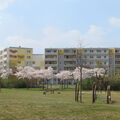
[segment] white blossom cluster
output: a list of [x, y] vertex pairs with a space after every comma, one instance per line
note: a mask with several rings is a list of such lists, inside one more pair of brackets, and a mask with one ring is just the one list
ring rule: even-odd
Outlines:
[[[40, 79], [50, 80], [54, 78], [57, 78], [61, 80], [69, 80], [67, 79], [71, 80], [70, 79], [80, 80], [81, 75], [80, 72], [81, 72], [79, 67], [76, 68], [73, 72], [67, 71], [62, 71], [58, 73], [55, 75], [52, 67], [48, 67], [48, 69], [35, 69], [32, 67], [27, 66], [25, 67], [17, 67], [16, 73], [14, 75], [11, 68], [9, 71], [9, 73], [5, 71], [2, 71], [1, 77], [5, 79], [6, 77], [7, 79], [9, 75], [13, 75], [17, 77], [19, 79], [27, 79], [32, 80], [30, 79], [42, 80]], [[83, 80], [87, 78], [91, 78], [92, 76], [96, 76], [96, 74], [99, 75], [103, 76], [105, 72], [105, 69], [101, 68], [87, 69], [89, 68], [82, 68], [82, 78]]]

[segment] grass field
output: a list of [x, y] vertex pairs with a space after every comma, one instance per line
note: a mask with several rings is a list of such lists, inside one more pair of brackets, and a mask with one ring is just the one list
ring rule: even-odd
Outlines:
[[113, 104], [106, 104], [106, 102], [104, 98], [105, 97], [105, 93], [103, 91], [102, 95], [101, 100], [96, 100], [98, 101], [94, 104], [91, 103], [91, 91], [87, 92], [88, 91], [84, 91], [83, 96], [83, 102], [82, 104], [74, 102], [74, 91], [61, 91], [61, 94], [57, 94], [57, 92], [54, 94], [47, 93], [47, 95], [43, 95], [43, 92], [38, 90], [39, 89], [28, 89], [30, 90], [24, 89], [2, 89], [1, 93], [0, 94], [0, 120], [120, 120], [120, 92], [112, 92], [112, 96]]

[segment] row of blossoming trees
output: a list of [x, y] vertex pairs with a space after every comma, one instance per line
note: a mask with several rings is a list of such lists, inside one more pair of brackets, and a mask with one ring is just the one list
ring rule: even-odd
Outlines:
[[53, 69], [54, 68], [50, 67], [47, 69], [35, 69], [32, 67], [26, 66], [28, 67], [17, 67], [15, 71], [14, 72], [10, 69], [9, 73], [5, 71], [2, 72], [1, 77], [4, 79], [10, 77], [8, 76], [13, 76], [19, 79], [23, 79], [25, 80], [27, 84], [27, 88], [36, 86], [36, 87], [40, 84], [38, 83], [42, 83], [43, 84], [42, 86], [44, 90], [44, 84], [45, 82], [47, 85], [46, 87], [48, 88], [48, 83], [50, 80], [57, 79], [59, 79], [63, 89], [64, 86], [65, 88], [65, 82], [68, 88], [68, 81], [69, 81], [72, 80], [70, 81], [76, 80], [76, 84], [77, 82], [78, 84], [77, 88], [79, 89], [79, 83], [80, 85], [79, 80], [80, 82], [81, 78], [82, 77], [82, 81], [83, 80], [87, 78], [91, 78], [92, 76], [96, 76], [96, 72], [98, 76], [100, 75], [102, 76], [105, 72], [106, 71], [102, 68], [96, 68], [92, 69], [84, 68], [82, 70], [82, 76], [81, 75], [80, 72], [81, 72], [79, 67], [76, 68], [73, 72], [67, 71], [62, 71], [57, 74], [54, 74]]
[[47, 84], [46, 88], [48, 88], [48, 81], [51, 80], [55, 79], [59, 79], [63, 89], [63, 85], [65, 89], [65, 83], [67, 83], [67, 88], [68, 86], [68, 80], [72, 80], [70, 81], [76, 80], [75, 91], [75, 101], [78, 101], [80, 95], [80, 102], [82, 102], [82, 80], [87, 79], [85, 78], [90, 78], [94, 76], [96, 77], [97, 81], [96, 83], [98, 83], [100, 87], [101, 86], [101, 82], [104, 80], [101, 80], [105, 77], [102, 78], [101, 76], [105, 76], [106, 72], [106, 70], [102, 68], [96, 68], [92, 69], [84, 68], [77, 67], [73, 72], [67, 71], [62, 71], [56, 74], [55, 75], [52, 67], [50, 67], [47, 69], [35, 69], [31, 67], [27, 66], [28, 67], [17, 67], [14, 71], [11, 69], [10, 68], [9, 72], [3, 71], [1, 71], [1, 78], [5, 79], [9, 79], [10, 76], [13, 76], [17, 78], [18, 80], [23, 79], [26, 81], [27, 88], [32, 87], [40, 87], [40, 83], [42, 83], [42, 87], [43, 89], [45, 88], [45, 84], [43, 83], [47, 83], [46, 86]]

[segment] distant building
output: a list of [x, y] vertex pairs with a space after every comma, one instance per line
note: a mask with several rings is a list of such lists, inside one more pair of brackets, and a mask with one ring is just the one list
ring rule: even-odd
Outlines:
[[0, 70], [5, 70], [9, 72], [9, 68], [17, 67], [20, 66], [24, 66], [22, 67], [27, 66], [32, 66], [33, 53], [33, 49], [31, 48], [14, 47], [13, 47], [8, 47], [10, 48], [7, 48], [3, 50], [0, 51]]
[[78, 64], [78, 60], [80, 63], [80, 59], [82, 59], [82, 63], [84, 67], [94, 68], [99, 67], [109, 68], [109, 75], [114, 75], [120, 73], [120, 48], [84, 48], [80, 49], [74, 48], [65, 48], [61, 49], [57, 48], [46, 48], [45, 51], [45, 68], [48, 68], [50, 66], [53, 68], [55, 73], [59, 72], [63, 70], [67, 70], [72, 71], [75, 69]]
[[32, 66], [35, 68], [45, 69], [45, 62], [44, 64], [45, 59], [45, 55], [43, 54], [33, 54], [33, 57]]
[[33, 54], [33, 48], [16, 47], [10, 47], [8, 48], [7, 48], [3, 50], [0, 51], [0, 71], [5, 70], [8, 72], [9, 72], [9, 69], [12, 68], [20, 66], [24, 67], [25, 66], [30, 66], [36, 68], [43, 69], [45, 68], [44, 59], [45, 59], [44, 54]]

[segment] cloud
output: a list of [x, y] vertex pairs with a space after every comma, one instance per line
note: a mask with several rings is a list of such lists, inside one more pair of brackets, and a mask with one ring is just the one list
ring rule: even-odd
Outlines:
[[41, 34], [41, 36], [43, 36], [42, 38], [38, 40], [29, 38], [26, 38], [22, 36], [8, 36], [6, 39], [6, 43], [10, 46], [15, 46], [30, 47], [35, 48], [37, 50], [41, 50], [43, 53], [44, 48], [53, 47], [72, 47], [73, 41], [77, 39], [79, 34], [80, 34], [80, 32], [76, 30], [71, 30], [64, 33], [59, 31], [60, 30], [57, 30], [53, 28], [47, 28], [43, 29], [43, 30]]
[[2, 24], [2, 18], [4, 17], [0, 16], [0, 24]]
[[[9, 36], [5, 39], [8, 40], [6, 42], [11, 46], [25, 46], [23, 47], [28, 46], [32, 47], [31, 46], [36, 43], [35, 42], [35, 41], [29, 38], [25, 38], [21, 36]], [[34, 45], [34, 47], [35, 47], [35, 46]]]
[[109, 23], [113, 26], [120, 27], [120, 19], [118, 18], [113, 17], [109, 19]]
[[79, 2], [79, 0], [63, 0], [68, 3]]
[[34, 48], [36, 51], [38, 50], [43, 52], [44, 50], [44, 48], [64, 48], [68, 47], [66, 48], [78, 47], [76, 46], [80, 43], [78, 42], [83, 42], [86, 46], [84, 47], [90, 47], [88, 46], [96, 47], [94, 46], [99, 47], [100, 45], [100, 44], [104, 42], [104, 37], [106, 34], [106, 33], [103, 28], [95, 26], [96, 25], [91, 25], [88, 31], [84, 34], [83, 34], [78, 30], [71, 30], [64, 32], [61, 31], [54, 28], [48, 27], [43, 29], [42, 33], [40, 33], [40, 36], [42, 36], [42, 38], [38, 40], [30, 38], [26, 38], [23, 36], [8, 36], [6, 39], [6, 43], [10, 46], [15, 46], [30, 47]]
[[78, 38], [80, 35], [81, 34], [80, 31], [76, 30], [72, 29], [74, 30], [70, 30], [66, 32], [63, 32], [53, 28], [45, 28], [43, 31], [44, 39], [43, 37], [42, 42], [45, 43], [43, 44], [48, 46], [46, 47], [56, 47], [54, 46], [63, 47], [72, 47], [74, 41], [77, 40], [78, 40]]
[[16, 1], [14, 0], [0, 0], [0, 10], [6, 9], [8, 7], [9, 3]]
[[104, 29], [104, 28], [93, 25], [90, 25], [88, 32], [83, 35], [82, 38], [85, 42], [87, 46], [96, 47], [98, 47], [102, 44], [100, 43], [104, 43], [105, 39], [104, 41], [104, 38], [107, 33]]

